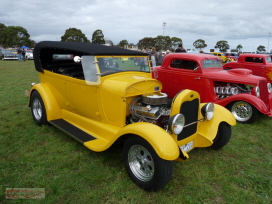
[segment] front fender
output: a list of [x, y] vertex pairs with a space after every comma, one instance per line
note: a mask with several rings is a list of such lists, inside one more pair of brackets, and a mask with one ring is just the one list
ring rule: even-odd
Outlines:
[[231, 96], [225, 98], [214, 102], [225, 107], [232, 102], [237, 101], [244, 101], [249, 103], [259, 110], [261, 113], [265, 114], [269, 114], [269, 111], [265, 103], [259, 98], [253, 95], [247, 94], [239, 94]]
[[153, 124], [142, 122], [138, 123], [134, 123], [126, 126], [120, 130], [117, 134], [117, 138], [123, 135], [132, 134], [137, 135], [145, 139], [154, 149], [160, 158], [167, 160], [176, 160], [179, 156], [179, 149], [177, 144], [174, 140], [171, 135], [170, 135], [164, 130], [158, 126]]
[[[220, 105], [214, 104], [214, 115], [212, 119], [210, 120], [206, 120], [202, 122], [199, 122], [198, 131], [198, 138], [194, 141], [196, 141], [196, 146], [201, 147], [209, 146], [212, 144], [207, 143], [207, 138], [209, 141], [213, 141], [217, 134], [219, 125], [221, 122], [225, 122], [232, 126], [236, 125], [236, 121], [234, 117], [230, 111]], [[206, 104], [207, 103], [201, 103], [200, 106], [200, 108]]]
[[[58, 103], [50, 89], [47, 85], [43, 83], [44, 84], [39, 83], [41, 84], [34, 84], [31, 89], [30, 92], [30, 100], [32, 94], [35, 90], [38, 91], [41, 96], [45, 106], [47, 118], [48, 121], [56, 119], [61, 118], [61, 110]], [[31, 105], [29, 99], [29, 106]]]

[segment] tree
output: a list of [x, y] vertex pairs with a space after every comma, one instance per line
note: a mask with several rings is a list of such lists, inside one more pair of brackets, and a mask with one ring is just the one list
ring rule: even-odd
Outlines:
[[260, 44], [257, 48], [257, 51], [260, 52], [265, 52], [266, 51], [265, 46], [261, 45]]
[[3, 24], [1, 22], [0, 25], [0, 45], [2, 45], [2, 33], [4, 29], [5, 28], [7, 27]]
[[171, 39], [171, 47], [175, 49], [175, 47], [176, 49], [178, 45], [181, 44], [182, 44], [182, 39], [181, 38], [173, 37]]
[[94, 32], [92, 36], [92, 43], [94, 43], [104, 45], [105, 43], [104, 35], [103, 34], [102, 30], [99, 29], [95, 31]]
[[1, 35], [1, 39], [0, 45], [1, 43], [3, 47], [21, 47], [22, 45], [29, 46], [31, 45], [31, 41], [29, 38], [30, 36], [25, 28], [18, 26], [7, 26], [9, 27], [2, 28]]
[[219, 41], [218, 41], [215, 46], [214, 48], [217, 49], [219, 49], [220, 52], [227, 52], [227, 51], [229, 48], [228, 42], [223, 40]]
[[2, 29], [6, 28], [6, 26], [4, 24], [0, 23], [0, 31], [1, 33]]
[[197, 49], [199, 49], [199, 51], [203, 51], [201, 50], [207, 47], [207, 44], [205, 44], [205, 41], [201, 39], [196, 40], [193, 44], [193, 46]]
[[61, 37], [61, 41], [70, 42], [90, 42], [85, 35], [86, 34], [83, 34], [81, 30], [76, 28], [70, 28], [66, 30], [64, 35], [62, 36]]
[[155, 46], [156, 50], [166, 50], [170, 48], [172, 44], [171, 39], [169, 36], [160, 36], [162, 35], [158, 36], [155, 39], [154, 37], [155, 43], [154, 48]]
[[117, 46], [123, 48], [124, 48], [124, 46], [129, 44], [127, 40], [123, 39], [125, 40], [121, 40]]
[[178, 44], [180, 44], [182, 43], [182, 39], [175, 37], [170, 38], [169, 36], [162, 36], [160, 35], [154, 38], [150, 37], [146, 37], [140, 40], [139, 39], [138, 45], [137, 43], [139, 49], [150, 49], [153, 47], [154, 47], [158, 50], [172, 50], [178, 46]]
[[238, 44], [236, 48], [240, 54], [241, 51], [242, 49], [243, 48], [241, 44], [240, 44], [239, 45]]
[[139, 49], [150, 49], [155, 46], [155, 38], [150, 37], [146, 37], [144, 38], [139, 40], [139, 42], [137, 44]]
[[30, 44], [29, 47], [34, 48], [36, 44], [37, 43], [33, 40], [30, 40]]

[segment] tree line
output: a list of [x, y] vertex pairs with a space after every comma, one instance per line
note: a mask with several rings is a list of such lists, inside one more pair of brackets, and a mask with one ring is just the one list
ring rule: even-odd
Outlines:
[[[30, 39], [30, 35], [26, 29], [20, 26], [6, 26], [0, 22], [0, 45], [5, 48], [11, 48], [20, 47], [24, 45], [30, 47], [34, 47], [36, 43], [35, 41]], [[154, 47], [158, 50], [169, 50], [173, 51], [178, 45], [182, 43], [182, 39], [177, 37], [163, 36], [159, 35], [156, 37], [146, 37], [138, 41], [137, 45], [139, 49], [150, 49]], [[90, 42], [104, 45], [106, 42], [102, 30], [98, 29], [93, 32], [91, 41], [86, 36], [80, 29], [74, 28], [70, 28], [65, 31], [64, 36], [61, 36], [61, 41], [72, 42], [81, 42], [90, 43]], [[230, 50], [228, 42], [224, 40], [219, 40], [214, 47], [214, 48], [219, 50], [221, 52], [227, 52], [228, 48]], [[208, 46], [203, 39], [197, 39], [193, 44], [194, 48], [201, 51]], [[124, 39], [122, 40], [115, 46], [124, 48], [124, 46], [131, 46], [135, 44], [133, 44]], [[258, 52], [264, 52], [266, 51], [264, 46], [260, 45], [257, 49]], [[243, 47], [240, 43], [236, 48], [237, 52], [241, 52]], [[113, 45], [113, 42], [109, 40], [111, 45]]]

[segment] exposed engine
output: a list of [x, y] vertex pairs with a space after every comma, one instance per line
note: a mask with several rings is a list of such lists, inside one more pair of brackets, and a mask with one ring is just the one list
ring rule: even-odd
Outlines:
[[131, 114], [128, 118], [127, 122], [128, 124], [138, 122], [147, 122], [159, 125], [161, 127], [167, 131], [168, 129], [168, 121], [170, 113], [170, 102], [172, 102], [168, 100], [167, 94], [163, 93], [153, 93], [151, 94], [146, 94], [142, 96], [139, 96], [132, 100], [130, 104], [129, 105], [129, 109]]
[[215, 92], [217, 96], [221, 99], [228, 97], [232, 95], [235, 95], [241, 93], [251, 93], [253, 86], [251, 86], [243, 84], [226, 83], [224, 82], [215, 82]]

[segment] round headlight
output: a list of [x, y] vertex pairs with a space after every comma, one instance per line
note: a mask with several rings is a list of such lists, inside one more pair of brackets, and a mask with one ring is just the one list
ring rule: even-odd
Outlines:
[[269, 83], [267, 84], [268, 92], [269, 93], [271, 93], [272, 89], [272, 87], [271, 83]]
[[201, 108], [201, 112], [204, 118], [208, 119], [206, 120], [211, 120], [213, 118], [214, 112], [214, 104], [212, 103], [208, 103], [206, 104]]
[[168, 126], [169, 128], [172, 132], [173, 133], [177, 135], [180, 134], [183, 129], [185, 122], [185, 118], [183, 114], [177, 114], [169, 118]]
[[258, 86], [256, 86], [255, 91], [256, 96], [259, 97], [260, 95], [260, 90]]

